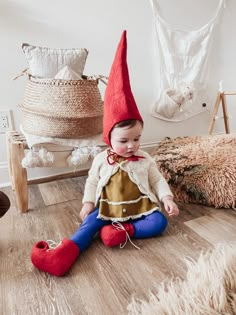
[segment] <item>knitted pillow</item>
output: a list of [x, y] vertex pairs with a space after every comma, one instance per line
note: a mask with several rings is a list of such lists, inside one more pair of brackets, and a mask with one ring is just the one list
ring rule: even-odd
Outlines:
[[55, 75], [66, 66], [69, 66], [73, 71], [77, 73], [81, 76], [83, 72], [88, 52], [87, 50], [82, 48], [62, 49], [50, 48], [34, 46], [26, 43], [22, 43], [22, 48], [27, 60], [29, 67], [29, 73], [33, 76], [41, 78], [54, 78]]
[[159, 146], [151, 154], [154, 158], [159, 169], [168, 182], [176, 200], [180, 201], [204, 204], [210, 206], [228, 208], [236, 207], [236, 135], [215, 135], [213, 136], [178, 137], [173, 139], [169, 138], [162, 140]]

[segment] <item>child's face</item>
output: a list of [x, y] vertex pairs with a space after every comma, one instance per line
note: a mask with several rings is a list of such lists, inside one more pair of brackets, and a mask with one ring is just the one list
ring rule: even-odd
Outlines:
[[130, 157], [136, 153], [140, 146], [140, 140], [143, 128], [141, 123], [137, 121], [136, 125], [132, 126], [133, 127], [128, 126], [122, 127], [116, 127], [112, 130], [111, 135], [111, 139], [110, 141], [114, 152], [123, 157]]

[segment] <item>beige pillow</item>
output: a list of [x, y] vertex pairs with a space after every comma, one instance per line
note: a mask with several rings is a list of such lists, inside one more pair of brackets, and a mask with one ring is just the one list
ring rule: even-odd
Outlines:
[[82, 79], [81, 75], [80, 75], [74, 71], [68, 66], [66, 66], [62, 69], [56, 74], [54, 78], [56, 79], [67, 80], [78, 80]]
[[85, 48], [60, 49], [34, 46], [26, 43], [22, 43], [22, 49], [26, 57], [27, 61], [29, 65], [29, 73], [33, 76], [41, 78], [54, 78], [56, 74], [66, 66], [68, 66], [75, 72], [80, 76], [84, 73], [83, 72], [88, 52]]

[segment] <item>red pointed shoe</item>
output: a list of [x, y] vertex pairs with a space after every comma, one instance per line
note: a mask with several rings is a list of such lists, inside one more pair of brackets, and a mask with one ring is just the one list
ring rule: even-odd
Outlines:
[[79, 255], [80, 251], [77, 245], [72, 241], [68, 239], [64, 239], [56, 248], [50, 249], [48, 244], [44, 241], [40, 241], [35, 244], [32, 249], [31, 256], [31, 260], [35, 267], [43, 271], [56, 276], [62, 276], [68, 271], [75, 261]]
[[130, 223], [125, 223], [121, 224], [120, 222], [114, 222], [113, 224], [104, 226], [101, 230], [100, 232], [100, 236], [105, 246], [111, 247], [126, 243], [128, 236], [131, 237], [134, 235], [134, 228], [132, 224]]

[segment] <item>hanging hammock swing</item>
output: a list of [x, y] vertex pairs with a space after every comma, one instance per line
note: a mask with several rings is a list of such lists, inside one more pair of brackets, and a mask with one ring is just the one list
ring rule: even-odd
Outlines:
[[163, 120], [175, 122], [182, 121], [207, 110], [207, 105], [209, 101], [209, 97], [207, 91], [207, 83], [209, 71], [209, 60], [213, 38], [215, 28], [219, 19], [221, 11], [225, 4], [224, 0], [220, 0], [215, 14], [210, 21], [198, 29], [192, 31], [176, 30], [159, 15], [158, 0], [150, 0], [152, 8], [154, 14], [156, 34], [158, 47], [158, 55], [160, 66], [160, 80], [159, 95], [152, 109], [151, 115]]

